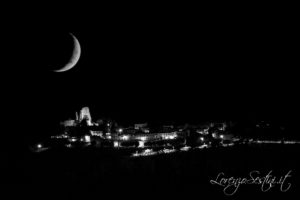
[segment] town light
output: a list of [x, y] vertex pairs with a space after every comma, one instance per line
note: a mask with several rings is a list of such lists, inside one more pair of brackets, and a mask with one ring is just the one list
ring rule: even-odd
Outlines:
[[139, 144], [138, 148], [144, 148], [144, 141], [140, 141], [138, 142]]
[[167, 140], [171, 140], [175, 139], [177, 135], [175, 134], [171, 135], [167, 135], [163, 137], [163, 138]]
[[128, 140], [129, 138], [129, 136], [127, 135], [123, 135], [121, 138], [124, 140]]
[[84, 136], [85, 142], [91, 142], [91, 139], [89, 135], [86, 135]]
[[119, 142], [118, 141], [114, 141], [113, 145], [115, 146], [113, 147], [119, 147]]

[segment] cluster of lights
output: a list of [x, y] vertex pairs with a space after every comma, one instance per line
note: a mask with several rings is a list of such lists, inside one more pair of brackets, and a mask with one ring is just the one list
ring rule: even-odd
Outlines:
[[70, 137], [66, 134], [62, 134], [62, 135], [51, 136], [51, 138], [59, 139], [63, 138], [67, 138]]
[[248, 141], [249, 143], [264, 144], [283, 144], [281, 143], [286, 144], [300, 144], [300, 141], [292, 140], [287, 141], [277, 140], [257, 140], [249, 139]]
[[103, 135], [103, 133], [102, 132], [92, 131], [91, 130], [91, 135], [94, 136], [102, 137]]
[[142, 136], [141, 138], [140, 136], [140, 140], [145, 141], [147, 140], [147, 137], [146, 136]]
[[[178, 151], [179, 150], [174, 149], [164, 148], [163, 150], [155, 151], [154, 151], [151, 149], [147, 149], [139, 153], [140, 152], [137, 152], [132, 155], [133, 157], [150, 156], [154, 155], [165, 154], [174, 153]], [[188, 151], [192, 149], [193, 148], [189, 146], [185, 146], [181, 148], [180, 151]], [[195, 148], [202, 149], [210, 147], [206, 144], [204, 144]]]
[[129, 140], [129, 135], [125, 135], [121, 136], [121, 139], [124, 140]]
[[209, 128], [205, 128], [207, 129], [199, 130], [195, 131], [199, 134], [204, 135], [208, 135], [209, 134], [208, 129], [209, 131]]
[[183, 147], [179, 150], [183, 151], [187, 151], [192, 148], [189, 146], [185, 146]]
[[210, 147], [208, 145], [208, 144], [205, 144], [201, 145], [195, 148], [202, 149]]
[[[177, 150], [173, 148], [164, 148], [163, 150], [155, 151], [151, 149], [146, 149], [144, 145], [145, 141], [155, 139], [173, 140], [179, 137], [178, 132], [161, 133], [157, 133], [152, 135], [124, 135], [124, 132], [123, 128], [119, 128], [116, 130], [117, 136], [113, 135], [113, 140], [109, 129], [105, 138], [102, 131], [90, 131], [92, 136], [99, 136], [106, 139], [112, 139], [114, 147], [119, 147], [121, 140], [125, 141], [131, 139], [138, 140], [139, 144], [138, 148], [145, 149], [145, 150], [140, 153], [133, 154], [133, 156], [146, 156], [158, 154], [166, 154], [176, 152]], [[290, 140], [292, 141], [274, 140], [256, 140], [250, 139], [246, 140], [242, 140], [239, 138], [233, 138], [230, 143], [223, 144], [223, 141], [227, 139], [229, 140], [230, 136], [222, 134], [219, 134], [219, 132], [214, 132], [211, 136], [215, 139], [219, 139], [223, 140], [220, 143], [223, 147], [232, 146], [235, 144], [233, 143], [240, 140], [244, 143], [269, 144], [300, 144], [300, 141], [296, 141]], [[200, 135], [199, 140], [201, 141], [201, 145], [196, 147], [185, 146], [179, 149], [182, 151], [188, 151], [191, 149], [201, 149], [211, 147], [211, 144], [204, 144], [206, 140], [206, 136], [209, 132], [210, 128], [216, 127], [220, 131], [224, 131], [227, 127], [224, 122], [221, 127], [217, 127], [218, 124], [211, 123], [209, 127], [201, 128], [195, 131]], [[91, 138], [88, 134], [80, 138], [70, 137], [67, 133], [63, 133], [65, 134], [50, 137], [58, 139], [63, 138], [68, 138], [68, 141], [73, 142], [80, 140], [86, 142], [91, 142]], [[35, 148], [38, 152], [43, 151], [48, 148], [45, 148], [42, 143], [37, 143]], [[270, 126], [270, 124], [262, 122], [261, 124], [257, 124], [256, 127]], [[74, 145], [70, 144], [66, 144], [65, 146], [70, 148]], [[105, 124], [109, 127], [112, 125], [110, 121]], [[161, 147], [172, 146], [171, 144], [168, 144]], [[148, 128], [144, 132], [149, 132]], [[90, 121], [87, 122], [91, 123]]]
[[151, 149], [147, 149], [142, 152], [140, 153], [137, 152], [132, 155], [133, 157], [146, 156], [155, 155], [159, 152], [155, 152]]
[[172, 153], [178, 151], [175, 149], [164, 149], [159, 152], [167, 154], [169, 153]]
[[263, 140], [258, 140], [253, 143], [264, 144], [279, 144], [283, 142], [281, 141], [275, 141], [267, 140], [261, 141]]
[[77, 138], [70, 138], [69, 141], [74, 142], [78, 141], [77, 140]]
[[222, 144], [223, 147], [233, 146], [234, 144], [235, 143], [231, 143], [227, 144]]
[[137, 152], [132, 155], [134, 157], [149, 156], [150, 156], [161, 154], [166, 154], [173, 153], [177, 151], [176, 149], [165, 149], [158, 151], [154, 151], [151, 149], [145, 149], [145, 150], [139, 153]]
[[300, 144], [300, 141], [284, 141], [284, 144]]
[[168, 135], [164, 137], [164, 139], [169, 140], [171, 140], [176, 139], [176, 135]]

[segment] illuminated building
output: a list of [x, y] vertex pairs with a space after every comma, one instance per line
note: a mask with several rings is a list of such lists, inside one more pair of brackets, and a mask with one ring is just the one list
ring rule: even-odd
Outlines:
[[144, 123], [140, 124], [135, 124], [134, 127], [135, 130], [141, 131], [145, 133], [149, 133], [150, 132], [148, 127], [148, 123]]
[[80, 121], [79, 120], [78, 112], [75, 113], [76, 119], [76, 121]]
[[170, 132], [174, 131], [174, 126], [172, 125], [163, 125], [162, 130], [164, 132]]
[[83, 107], [80, 112], [79, 121], [80, 122], [85, 119], [86, 120], [87, 120], [88, 125], [91, 126], [92, 124], [92, 120], [89, 109], [88, 107]]
[[146, 143], [142, 140], [140, 141], [139, 142], [139, 146], [137, 147], [141, 148], [144, 148], [144, 143]]
[[145, 128], [149, 125], [147, 123], [143, 123], [141, 124], [136, 124], [135, 123], [134, 128], [138, 130], [141, 129]]
[[65, 127], [69, 127], [77, 125], [76, 124], [75, 120], [68, 120], [61, 122], [61, 125]]
[[103, 131], [91, 131], [91, 135], [94, 136], [102, 137], [103, 135]]
[[88, 125], [90, 126], [92, 125], [92, 121], [89, 109], [88, 107], [83, 107], [80, 112], [78, 116], [78, 112], [75, 113], [75, 120], [72, 119], [66, 120], [60, 123], [62, 126], [67, 127], [71, 127], [76, 126], [76, 125], [84, 120], [86, 120]]
[[134, 127], [127, 127], [129, 128], [125, 128], [123, 129], [123, 133], [124, 133], [132, 135], [136, 134], [138, 132], [135, 128], [134, 130]]

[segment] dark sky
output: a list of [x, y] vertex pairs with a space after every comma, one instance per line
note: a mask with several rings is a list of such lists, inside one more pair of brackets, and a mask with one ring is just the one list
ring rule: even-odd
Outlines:
[[[14, 119], [29, 122], [32, 118], [41, 127], [50, 126], [61, 120], [74, 116], [75, 111], [84, 106], [90, 106], [93, 117], [110, 117], [124, 122], [157, 121], [199, 121], [218, 118], [238, 118], [252, 116], [274, 117], [284, 119], [292, 112], [296, 112], [298, 87], [298, 74], [295, 69], [299, 66], [297, 50], [299, 45], [298, 32], [292, 16], [277, 16], [247, 12], [232, 13], [225, 11], [221, 13], [212, 9], [206, 12], [194, 10], [153, 9], [146, 7], [140, 9], [130, 6], [124, 7], [120, 6], [100, 9], [75, 11], [71, 14], [59, 15], [53, 12], [45, 18], [35, 15], [31, 18], [19, 18], [13, 23], [9, 23], [4, 32], [3, 42], [7, 52], [7, 70], [1, 75], [9, 81], [4, 81], [5, 107], [9, 107], [10, 114]], [[50, 66], [60, 68], [69, 58], [72, 43], [69, 33], [75, 34], [81, 44], [82, 52], [79, 62], [72, 70], [64, 73], [55, 73]]]

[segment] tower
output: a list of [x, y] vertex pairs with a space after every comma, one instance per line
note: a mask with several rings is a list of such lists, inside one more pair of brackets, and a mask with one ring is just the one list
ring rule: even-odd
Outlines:
[[89, 109], [88, 107], [83, 107], [80, 112], [79, 121], [80, 122], [85, 119], [87, 120], [88, 125], [92, 125], [92, 121]]
[[80, 121], [79, 120], [78, 112], [75, 113], [76, 117], [76, 121]]

